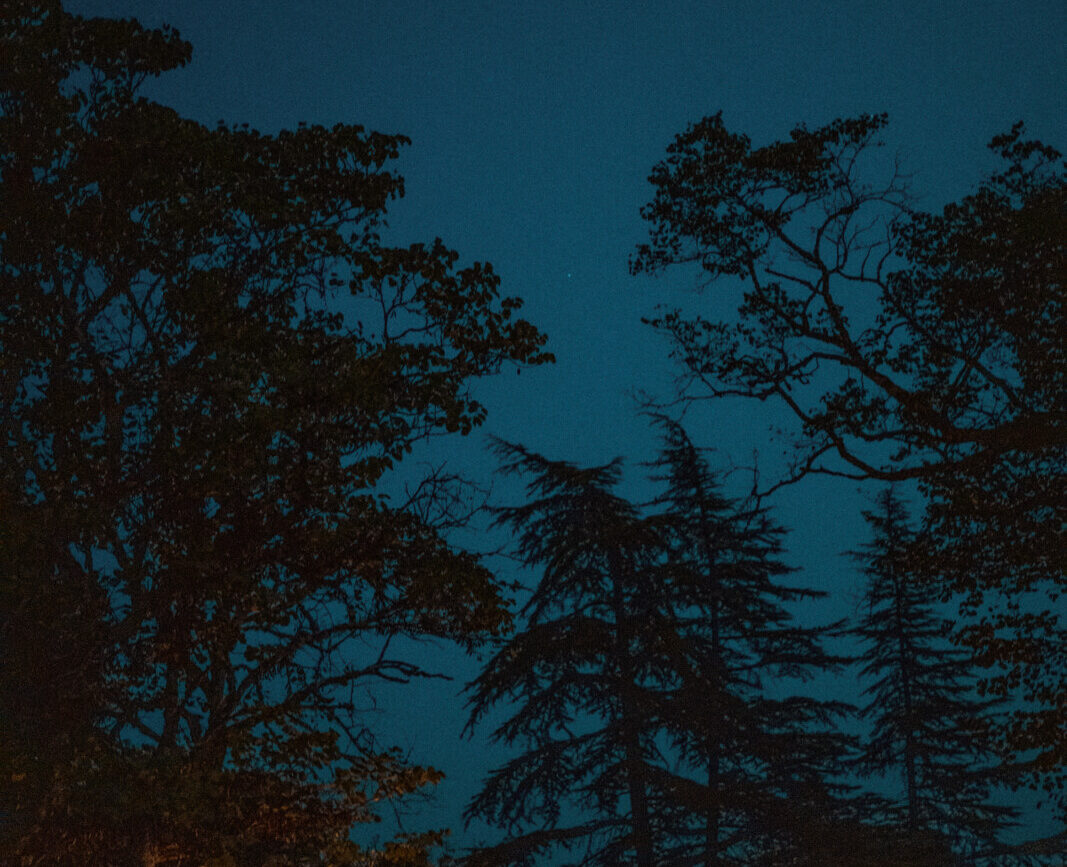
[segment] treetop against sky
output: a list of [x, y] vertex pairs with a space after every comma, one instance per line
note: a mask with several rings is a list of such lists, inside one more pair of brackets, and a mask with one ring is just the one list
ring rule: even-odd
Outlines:
[[[644, 323], [660, 304], [713, 318], [734, 316], [741, 294], [740, 280], [726, 279], [707, 291], [699, 268], [681, 266], [663, 275], [629, 274], [628, 263], [649, 230], [639, 211], [654, 196], [648, 175], [686, 125], [721, 111], [726, 128], [749, 135], [755, 148], [786, 137], [799, 122], [816, 129], [832, 120], [885, 111], [890, 115], [871, 169], [885, 174], [898, 156], [910, 204], [933, 210], [970, 192], [996, 165], [985, 144], [1023, 118], [1028, 136], [1063, 147], [1062, 95], [1067, 79], [1067, 9], [1054, 2], [922, 4], [825, 3], [817, 8], [787, 4], [501, 3], [389, 4], [86, 2], [66, 4], [76, 14], [139, 18], [145, 26], [174, 25], [194, 48], [189, 64], [145, 83], [142, 93], [213, 129], [219, 119], [271, 133], [307, 124], [349, 123], [407, 139], [388, 168], [404, 178], [405, 196], [391, 202], [383, 237], [400, 245], [440, 238], [460, 254], [457, 268], [488, 261], [501, 279], [500, 295], [523, 298], [522, 317], [547, 334], [556, 362], [479, 381], [471, 393], [488, 410], [484, 429], [548, 455], [590, 466], [624, 454], [635, 500], [652, 495], [635, 464], [656, 451], [656, 432], [636, 414], [635, 390], [669, 400], [678, 369], [669, 359], [669, 342]], [[791, 529], [786, 548], [803, 584], [829, 591], [828, 618], [851, 612], [864, 584], [856, 567], [839, 554], [865, 537], [862, 515], [874, 488], [852, 480], [810, 479], [768, 498], [776, 519]], [[425, 824], [459, 826], [459, 812], [490, 764], [504, 757], [477, 739], [463, 744], [459, 684], [477, 669], [457, 655], [449, 664], [458, 681], [383, 693], [387, 725], [417, 761], [424, 755], [447, 774]], [[734, 493], [746, 494], [757, 449], [760, 480], [771, 485], [789, 470], [789, 441], [771, 434], [775, 427], [793, 430], [793, 417], [779, 405], [728, 400], [689, 409], [686, 428], [697, 443], [715, 448], [723, 466], [743, 468], [726, 479]], [[423, 443], [413, 458], [443, 461], [488, 485], [495, 465], [479, 433]], [[409, 722], [416, 707], [433, 708], [436, 731]], [[493, 498], [514, 503], [517, 489], [500, 480]]]

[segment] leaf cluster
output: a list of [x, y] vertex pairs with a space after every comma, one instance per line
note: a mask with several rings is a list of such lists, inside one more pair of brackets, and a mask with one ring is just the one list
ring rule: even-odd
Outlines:
[[[240, 125], [209, 128], [137, 95], [142, 81], [187, 63], [191, 48], [172, 30], [70, 15], [56, 2], [5, 3], [0, 38], [0, 316], [3, 540], [2, 713], [7, 821], [1, 830], [8, 850], [61, 863], [119, 862], [173, 849], [187, 859], [229, 858], [240, 864], [291, 863], [328, 850], [330, 863], [370, 863], [346, 841], [352, 823], [375, 820], [374, 803], [394, 802], [439, 778], [373, 742], [365, 725], [367, 684], [432, 676], [394, 651], [400, 638], [440, 637], [471, 648], [509, 625], [504, 589], [476, 556], [455, 549], [445, 538], [462, 500], [456, 481], [437, 473], [405, 501], [392, 503], [379, 492], [383, 477], [426, 437], [473, 430], [486, 415], [469, 390], [471, 381], [508, 365], [547, 363], [543, 335], [516, 314], [522, 302], [500, 294], [499, 279], [487, 263], [465, 265], [441, 240], [395, 248], [380, 239], [387, 205], [403, 194], [403, 180], [389, 167], [408, 140], [349, 125], [304, 125], [272, 136]], [[396, 842], [373, 863], [416, 863], [432, 836]]]
[[989, 143], [1001, 165], [970, 194], [934, 213], [916, 209], [901, 171], [878, 159], [875, 146], [886, 117], [863, 115], [810, 130], [800, 126], [787, 140], [756, 148], [714, 114], [678, 135], [650, 176], [654, 196], [643, 212], [651, 232], [630, 263], [634, 272], [698, 266], [715, 292], [741, 284], [736, 320], [718, 321], [665, 308], [649, 322], [666, 337], [681, 371], [678, 386], [682, 401], [729, 396], [778, 401], [799, 423], [786, 442], [788, 466], [770, 490], [814, 474], [918, 483], [927, 505], [923, 530], [911, 546], [911, 570], [923, 574], [943, 599], [963, 597], [967, 617], [954, 639], [986, 665], [985, 690], [1024, 701], [1001, 727], [1002, 745], [1018, 759], [1018, 784], [1037, 785], [1054, 794], [1064, 791], [1064, 622], [1059, 610], [1067, 567], [1063, 558], [1067, 432], [1064, 277], [1067, 272], [1067, 163], [1054, 147], [1027, 138], [1021, 122]]

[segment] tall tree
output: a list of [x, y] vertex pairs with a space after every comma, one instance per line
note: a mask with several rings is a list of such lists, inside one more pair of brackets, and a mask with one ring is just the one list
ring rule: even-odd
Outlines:
[[298, 863], [325, 855], [327, 863], [419, 863], [434, 836], [396, 841], [375, 855], [347, 840], [352, 823], [374, 819], [374, 803], [394, 800], [440, 776], [372, 742], [354, 688], [373, 679], [405, 681], [428, 673], [389, 651], [393, 637], [433, 635], [471, 645], [500, 630], [509, 621], [499, 585], [475, 557], [451, 548], [419, 500], [391, 505], [375, 490], [379, 481], [420, 439], [448, 431], [467, 432], [485, 417], [468, 384], [506, 363], [543, 363], [542, 335], [513, 315], [520, 302], [499, 296], [499, 280], [486, 263], [457, 268], [457, 254], [440, 242], [391, 248], [378, 235], [388, 201], [403, 194], [402, 179], [386, 167], [406, 140], [349, 125], [307, 126], [269, 136], [244, 127], [206, 128], [136, 94], [142, 81], [187, 63], [191, 49], [173, 30], [146, 30], [136, 22], [78, 18], [54, 2], [5, 2], [0, 23], [0, 396], [2, 459], [0, 746], [4, 850], [30, 863]]
[[1019, 780], [1043, 784], [1066, 810], [1067, 726], [1067, 644], [1063, 616], [1055, 604], [1067, 581], [1067, 499], [1067, 329], [1062, 302], [1067, 259], [1067, 165], [1053, 148], [1025, 139], [1021, 124], [990, 143], [1005, 163], [971, 195], [933, 215], [915, 211], [897, 171], [883, 183], [867, 180], [878, 164], [874, 147], [887, 118], [869, 115], [793, 130], [788, 140], [756, 148], [714, 114], [679, 134], [651, 176], [655, 196], [642, 212], [651, 225], [650, 242], [639, 247], [630, 267], [636, 274], [688, 263], [702, 270], [710, 282], [724, 277], [745, 287], [735, 323], [665, 311], [652, 320], [682, 365], [685, 396], [729, 395], [781, 402], [800, 421], [793, 462], [780, 484], [814, 474], [893, 480], [918, 479], [928, 500], [922, 560], [945, 594], [967, 593], [966, 613], [982, 614], [957, 636], [987, 664], [986, 688], [1009, 695], [1019, 684], [1027, 705], [1011, 717], [1003, 736], [1029, 773]]
[[493, 740], [525, 746], [525, 751], [491, 774], [466, 811], [468, 821], [479, 817], [507, 830], [512, 836], [500, 845], [473, 854], [471, 864], [524, 864], [541, 852], [586, 845], [586, 864], [630, 863], [643, 867], [662, 863], [655, 844], [660, 821], [650, 776], [656, 749], [648, 697], [657, 677], [645, 638], [658, 549], [657, 533], [629, 502], [612, 492], [620, 478], [621, 460], [590, 469], [550, 460], [517, 445], [496, 441], [505, 472], [528, 475], [528, 503], [500, 510], [497, 522], [518, 532], [518, 554], [525, 564], [542, 568], [542, 576], [522, 610], [525, 626], [502, 646], [470, 686], [470, 729], [503, 700], [517, 703], [517, 709], [493, 733]]
[[826, 594], [781, 582], [791, 571], [781, 560], [783, 531], [761, 507], [742, 507], [722, 496], [718, 477], [680, 424], [660, 415], [655, 417], [663, 432], [664, 448], [652, 466], [665, 491], [654, 501], [668, 542], [671, 580], [662, 583], [658, 628], [676, 687], [665, 693], [661, 716], [681, 764], [667, 788], [679, 797], [679, 822], [669, 829], [676, 863], [727, 864], [762, 863], [773, 851], [775, 860], [815, 858], [817, 846], [801, 833], [805, 823], [857, 816], [857, 810], [841, 800], [846, 788], [840, 782], [850, 750], [849, 740], [836, 732], [849, 708], [845, 704], [788, 693], [787, 687], [839, 669], [844, 661], [826, 654], [820, 641], [836, 629], [801, 627], [789, 611], [790, 604], [822, 597]]
[[523, 753], [492, 773], [466, 813], [505, 828], [512, 837], [471, 857], [471, 864], [523, 864], [556, 847], [585, 846], [581, 864], [701, 864], [830, 863], [828, 843], [807, 832], [814, 823], [839, 835], [849, 826], [861, 840], [860, 804], [846, 802], [840, 781], [850, 741], [832, 730], [846, 706], [787, 693], [784, 681], [806, 679], [839, 663], [821, 651], [816, 631], [793, 622], [786, 605], [823, 594], [782, 584], [777, 578], [791, 571], [779, 561], [782, 532], [761, 509], [742, 509], [721, 496], [716, 478], [680, 426], [664, 419], [666, 446], [657, 466], [668, 491], [657, 502], [662, 511], [649, 515], [615, 493], [621, 462], [585, 469], [547, 459], [517, 446], [498, 442], [507, 470], [528, 475], [529, 502], [500, 511], [499, 521], [519, 532], [519, 558], [543, 571], [524, 611], [525, 625], [504, 644], [471, 686], [471, 727], [505, 701], [516, 709], [493, 733], [494, 740], [523, 747]]
[[974, 696], [975, 668], [972, 655], [946, 645], [950, 625], [936, 613], [925, 582], [909, 572], [908, 553], [914, 537], [905, 508], [890, 487], [878, 495], [877, 510], [863, 513], [873, 532], [873, 540], [852, 555], [862, 566], [868, 581], [863, 603], [863, 613], [855, 631], [864, 643], [861, 675], [870, 681], [863, 694], [870, 698], [861, 715], [872, 723], [872, 733], [865, 742], [858, 766], [864, 773], [890, 775], [901, 793], [888, 818], [913, 837], [925, 831], [943, 835], [971, 862], [1000, 850], [997, 835], [1018, 811], [991, 803], [991, 790], [997, 780], [988, 722], [998, 702]]

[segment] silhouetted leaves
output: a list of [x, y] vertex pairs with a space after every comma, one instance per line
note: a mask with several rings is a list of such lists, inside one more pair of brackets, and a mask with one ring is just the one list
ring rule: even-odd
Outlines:
[[890, 169], [884, 182], [869, 181], [879, 162], [875, 147], [886, 117], [865, 115], [812, 130], [799, 126], [786, 141], [755, 148], [715, 114], [679, 134], [650, 176], [655, 195], [642, 213], [650, 223], [650, 242], [638, 248], [631, 270], [658, 271], [681, 264], [696, 265], [719, 290], [732, 277], [745, 286], [734, 323], [663, 310], [650, 322], [669, 339], [673, 357], [681, 364], [683, 398], [717, 395], [779, 400], [800, 422], [790, 465], [774, 488], [814, 473], [885, 481], [917, 479], [927, 501], [924, 531], [915, 548], [912, 568], [944, 595], [965, 594], [964, 619], [957, 637], [986, 667], [985, 690], [1022, 700], [1001, 733], [1026, 781], [1044, 787], [1063, 806], [1067, 693], [1063, 609], [1067, 457], [1067, 330], [1063, 302], [1067, 269], [1067, 166], [1056, 149], [1026, 139], [1021, 124], [990, 142], [1005, 165], [972, 194], [934, 214], [913, 209], [900, 170]]
[[[528, 749], [493, 772], [466, 811], [467, 818], [481, 817], [513, 832], [513, 838], [495, 849], [477, 854], [475, 863], [521, 863], [533, 853], [551, 847], [584, 844], [596, 863], [615, 863], [629, 850], [640, 866], [656, 864], [653, 843], [659, 812], [651, 808], [649, 769], [656, 753], [650, 703], [659, 674], [656, 660], [647, 650], [649, 612], [652, 608], [658, 537], [653, 526], [612, 490], [619, 480], [620, 461], [588, 469], [546, 459], [519, 446], [497, 442], [505, 470], [529, 476], [529, 503], [499, 511], [497, 522], [516, 529], [521, 559], [542, 569], [542, 578], [523, 609], [525, 628], [507, 641], [470, 686], [471, 727], [501, 701], [519, 702], [515, 712], [493, 732], [493, 739]], [[595, 820], [574, 822], [564, 811], [571, 804], [589, 812]]]
[[814, 815], [829, 819], [852, 808], [840, 799], [846, 789], [840, 779], [849, 747], [848, 739], [836, 731], [848, 706], [785, 693], [788, 687], [834, 669], [844, 661], [827, 655], [820, 645], [839, 625], [815, 629], [795, 623], [788, 604], [824, 595], [781, 581], [791, 570], [780, 561], [783, 532], [760, 507], [743, 508], [721, 496], [719, 480], [679, 423], [658, 416], [665, 446], [653, 466], [666, 491], [655, 500], [668, 542], [667, 561], [673, 580], [661, 590], [664, 617], [657, 627], [667, 641], [669, 665], [676, 677], [676, 687], [665, 693], [662, 711], [666, 736], [678, 756], [675, 792], [685, 792], [677, 822], [668, 831], [675, 863], [755, 863], [771, 849], [783, 860], [789, 851], [800, 857], [805, 848], [796, 831]]
[[[348, 125], [313, 126], [268, 136], [245, 126], [208, 128], [136, 95], [141, 80], [187, 63], [191, 48], [174, 32], [145, 30], [136, 21], [82, 20], [53, 2], [4, 4], [0, 46], [0, 334], [3, 443], [3, 768], [7, 847], [31, 857], [72, 864], [156, 857], [282, 864], [325, 853], [328, 863], [419, 863], [436, 834], [397, 842], [385, 853], [364, 854], [346, 839], [352, 823], [375, 819], [375, 803], [395, 800], [440, 778], [374, 743], [363, 723], [357, 686], [376, 679], [404, 682], [428, 673], [390, 652], [391, 637], [434, 635], [473, 645], [508, 625], [501, 588], [477, 558], [449, 547], [440, 530], [452, 519], [424, 501], [389, 504], [374, 486], [422, 438], [447, 431], [468, 432], [485, 418], [467, 383], [508, 363], [541, 363], [543, 336], [513, 314], [521, 302], [499, 296], [499, 280], [486, 263], [462, 267], [442, 241], [392, 248], [378, 236], [387, 202], [403, 194], [402, 179], [386, 167], [407, 140]], [[431, 488], [448, 504], [447, 485]]]

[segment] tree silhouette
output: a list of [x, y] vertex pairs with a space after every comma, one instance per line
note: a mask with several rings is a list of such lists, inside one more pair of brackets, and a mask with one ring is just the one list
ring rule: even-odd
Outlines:
[[799, 421], [791, 465], [775, 488], [813, 474], [893, 480], [917, 479], [927, 499], [926, 530], [916, 555], [942, 583], [944, 595], [967, 593], [965, 614], [980, 615], [978, 623], [965, 621], [958, 639], [982, 656], [987, 690], [1025, 699], [1002, 733], [1027, 781], [1042, 784], [1063, 806], [1067, 744], [1064, 622], [1057, 606], [1067, 573], [1064, 538], [1067, 455], [1067, 330], [1062, 303], [1067, 246], [1067, 167], [1057, 150], [1025, 138], [1021, 123], [990, 143], [1005, 164], [971, 195], [933, 215], [914, 210], [900, 172], [893, 168], [884, 183], [867, 180], [878, 165], [875, 144], [887, 122], [884, 115], [838, 120], [817, 129], [798, 126], [786, 140], [755, 148], [746, 136], [728, 131], [720, 114], [705, 118], [677, 136], [650, 177], [655, 194], [642, 213], [651, 225], [650, 242], [639, 247], [630, 267], [635, 273], [688, 264], [703, 271], [709, 283], [725, 277], [746, 286], [734, 324], [664, 309], [650, 323], [667, 337], [682, 371], [682, 397], [731, 396], [780, 401]]
[[829, 672], [843, 664], [822, 649], [820, 636], [832, 636], [838, 625], [816, 629], [798, 625], [786, 606], [826, 594], [781, 583], [792, 570], [781, 562], [783, 531], [760, 506], [742, 508], [721, 495], [719, 480], [680, 424], [662, 416], [654, 417], [663, 431], [664, 448], [652, 467], [666, 491], [655, 500], [668, 543], [673, 580], [663, 584], [665, 614], [658, 626], [678, 686], [667, 694], [661, 711], [672, 743], [681, 761], [668, 786], [682, 808], [678, 822], [670, 828], [675, 863], [730, 864], [776, 862], [814, 857], [817, 841], [802, 839], [802, 824], [858, 818], [857, 807], [842, 798], [847, 789], [840, 781], [851, 744], [835, 730], [850, 708], [840, 703], [784, 693], [782, 686]]
[[990, 803], [992, 786], [996, 783], [988, 722], [998, 703], [974, 697], [975, 668], [971, 655], [946, 645], [950, 624], [936, 614], [926, 585], [907, 569], [907, 555], [914, 536], [904, 506], [890, 488], [877, 498], [877, 510], [863, 513], [873, 532], [873, 540], [852, 555], [862, 565], [868, 580], [863, 615], [854, 632], [863, 640], [862, 675], [871, 681], [863, 692], [870, 700], [860, 713], [873, 724], [873, 732], [864, 745], [858, 766], [866, 774], [890, 774], [902, 784], [902, 797], [889, 812], [890, 822], [906, 829], [910, 837], [922, 832], [944, 835], [969, 862], [998, 851], [997, 835], [1018, 811]]
[[1062, 598], [1067, 582], [1067, 334], [1063, 302], [1067, 252], [1067, 165], [1054, 149], [1023, 139], [1020, 124], [1010, 134], [997, 137], [991, 145], [1008, 165], [973, 194], [938, 215], [918, 215], [903, 237], [911, 268], [895, 276], [895, 289], [904, 303], [933, 294], [938, 306], [929, 314], [958, 323], [989, 346], [988, 356], [1000, 377], [996, 391], [962, 383], [956, 388], [970, 402], [972, 419], [991, 428], [992, 446], [973, 452], [967, 461], [933, 466], [923, 485], [929, 499], [925, 527], [911, 558], [915, 569], [943, 586], [943, 597], [962, 594], [960, 641], [986, 670], [982, 686], [986, 693], [1023, 703], [1007, 716], [1003, 739], [1025, 782], [1042, 786], [1067, 822], [1067, 644], [1067, 625]]
[[524, 610], [525, 626], [504, 644], [470, 686], [471, 728], [504, 701], [517, 707], [493, 733], [493, 739], [524, 750], [492, 774], [465, 814], [505, 828], [509, 839], [471, 854], [469, 864], [527, 864], [544, 852], [583, 846], [582, 864], [746, 864], [825, 863], [829, 842], [807, 835], [804, 822], [864, 839], [861, 803], [848, 801], [838, 776], [845, 771], [850, 740], [832, 729], [847, 706], [797, 695], [770, 695], [771, 681], [802, 680], [841, 663], [822, 652], [816, 630], [797, 625], [784, 606], [823, 594], [778, 582], [790, 570], [779, 561], [782, 532], [760, 508], [742, 509], [721, 496], [717, 479], [679, 426], [663, 418], [665, 451], [654, 465], [667, 490], [650, 516], [613, 492], [620, 479], [620, 461], [589, 469], [546, 459], [519, 446], [496, 442], [507, 471], [528, 475], [528, 503], [500, 510], [498, 523], [516, 529], [520, 559], [544, 571]]
[[420, 439], [448, 431], [468, 431], [485, 417], [467, 384], [507, 362], [540, 363], [543, 337], [513, 314], [520, 302], [499, 296], [499, 280], [485, 263], [462, 268], [443, 242], [391, 248], [378, 235], [387, 203], [404, 192], [401, 178], [385, 168], [406, 140], [344, 125], [262, 134], [244, 127], [208, 129], [136, 94], [141, 81], [187, 63], [191, 49], [173, 30], [145, 30], [136, 21], [86, 20], [66, 13], [57, 2], [6, 2], [0, 27], [0, 311], [2, 462], [0, 746], [4, 851], [36, 863], [267, 863], [418, 863], [435, 834], [392, 842], [383, 853], [364, 852], [347, 840], [352, 823], [375, 819], [375, 803], [392, 802], [440, 776], [375, 743], [364, 723], [358, 687], [373, 680], [405, 681], [429, 674], [392, 651], [396, 636], [441, 636], [472, 646], [509, 622], [499, 586], [478, 559], [448, 546], [428, 501], [448, 491], [444, 476], [431, 477], [406, 503], [387, 503], [375, 486]]
[[[584, 844], [589, 851], [582, 863], [659, 865], [655, 844], [660, 822], [650, 775], [656, 751], [650, 695], [658, 677], [645, 641], [660, 541], [653, 528], [630, 503], [612, 492], [620, 477], [620, 460], [590, 469], [547, 459], [520, 446], [496, 440], [495, 449], [504, 460], [503, 472], [527, 474], [530, 500], [522, 506], [500, 509], [496, 523], [514, 528], [518, 534], [518, 554], [526, 564], [543, 567], [542, 578], [522, 610], [526, 626], [507, 641], [470, 685], [470, 729], [501, 701], [515, 701], [519, 708], [493, 732], [492, 739], [528, 748], [491, 775], [465, 812], [467, 819], [482, 818], [509, 831], [511, 837], [502, 844], [473, 854], [471, 864], [525, 864], [540, 852]], [[584, 814], [576, 820], [563, 812], [568, 805]]]

